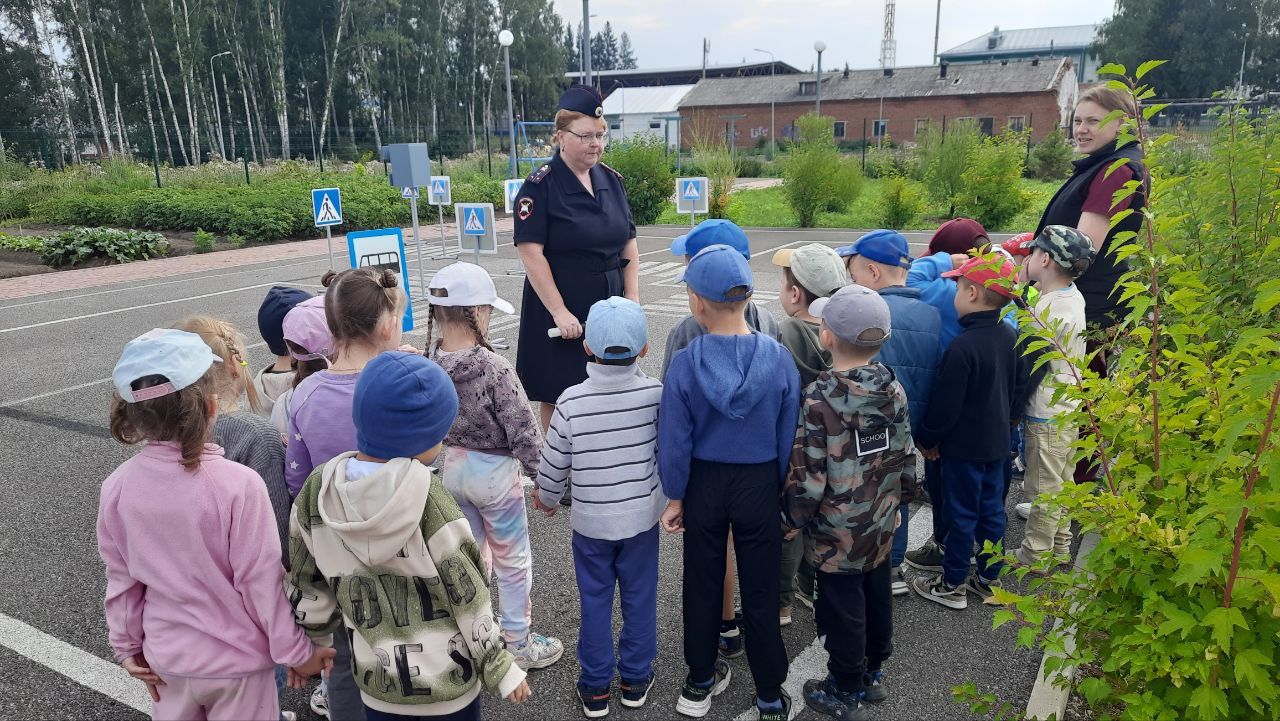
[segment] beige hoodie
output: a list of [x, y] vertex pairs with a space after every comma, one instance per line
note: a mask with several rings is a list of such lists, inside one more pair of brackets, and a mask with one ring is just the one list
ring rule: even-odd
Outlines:
[[285, 589], [294, 605], [296, 621], [317, 638], [338, 630], [339, 613], [352, 637], [354, 675], [366, 706], [388, 713], [410, 715], [442, 715], [465, 708], [478, 694], [480, 685], [502, 698], [511, 693], [526, 676], [500, 641], [481, 556], [466, 520], [434, 470], [412, 459], [394, 459], [382, 465], [355, 461], [353, 452], [341, 455], [312, 472], [296, 499], [290, 525], [291, 570]]

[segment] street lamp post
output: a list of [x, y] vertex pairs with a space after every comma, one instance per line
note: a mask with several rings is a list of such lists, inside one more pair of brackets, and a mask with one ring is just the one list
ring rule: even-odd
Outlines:
[[826, 48], [825, 42], [819, 40], [814, 43], [814, 49], [817, 53], [817, 77], [815, 85], [816, 95], [816, 114], [821, 116], [822, 64], [822, 54]]
[[214, 60], [219, 57], [231, 54], [231, 51], [223, 51], [210, 57], [209, 61], [214, 103], [214, 110], [218, 135], [219, 154], [226, 160], [226, 151], [223, 136], [223, 130], [219, 108], [217, 81], [214, 69]]
[[510, 137], [509, 152], [509, 178], [516, 179], [517, 171], [516, 146], [513, 110], [513, 100], [511, 74], [509, 55], [509, 48], [515, 39], [511, 31], [504, 29], [499, 34], [499, 41], [503, 49], [506, 80], [506, 87], [508, 111], [508, 120]]
[[[775, 101], [773, 95], [774, 91], [771, 87], [770, 94], [771, 99], [770, 106], [771, 117], [770, 130], [770, 161], [776, 154], [776, 124]], [[770, 55], [771, 61], [771, 81], [776, 78], [776, 62], [775, 55], [771, 51], [760, 49], [754, 49], [757, 52]]]
[[591, 53], [590, 37], [590, 25], [589, 20], [591, 16], [589, 12], [589, 0], [583, 0], [583, 21], [582, 40], [584, 50], [582, 60], [582, 68], [584, 79], [584, 84], [589, 86], [592, 85]]

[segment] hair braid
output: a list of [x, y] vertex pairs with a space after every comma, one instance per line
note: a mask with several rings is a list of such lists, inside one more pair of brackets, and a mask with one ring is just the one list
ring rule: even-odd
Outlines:
[[480, 330], [476, 316], [475, 306], [467, 306], [464, 310], [464, 316], [473, 335], [477, 344], [491, 352], [495, 351], [485, 336]]

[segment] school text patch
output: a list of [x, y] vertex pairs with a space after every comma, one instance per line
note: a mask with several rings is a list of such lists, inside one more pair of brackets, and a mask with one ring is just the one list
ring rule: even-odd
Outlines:
[[856, 429], [854, 432], [857, 456], [861, 457], [874, 453], [885, 451], [889, 449], [888, 426], [872, 429]]

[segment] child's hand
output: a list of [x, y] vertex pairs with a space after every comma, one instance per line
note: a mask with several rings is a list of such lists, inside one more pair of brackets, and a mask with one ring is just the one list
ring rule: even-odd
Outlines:
[[548, 506], [542, 503], [540, 497], [540, 493], [536, 488], [531, 494], [533, 504], [536, 509], [546, 514], [546, 516], [551, 517], [555, 515], [558, 509], [558, 506]]
[[312, 654], [309, 660], [301, 666], [290, 667], [288, 685], [295, 688], [306, 686], [306, 679], [331, 669], [333, 665], [333, 660], [336, 653], [335, 649], [328, 647], [313, 646]]
[[660, 523], [665, 531], [672, 534], [684, 532], [683, 515], [683, 505], [682, 501], [676, 500], [669, 500], [660, 517]]
[[161, 701], [158, 689], [158, 685], [165, 685], [164, 681], [157, 675], [152, 672], [144, 655], [140, 653], [122, 660], [121, 664], [131, 677], [143, 681], [146, 685], [153, 702]]
[[798, 535], [800, 529], [790, 528], [785, 523], [782, 525], [783, 537], [784, 542], [790, 541]]
[[402, 344], [397, 350], [401, 352], [417, 354], [422, 355], [424, 352], [411, 344]]
[[510, 702], [518, 704], [523, 703], [529, 699], [532, 694], [529, 686], [527, 680], [522, 680], [521, 684], [509, 694], [506, 698]]
[[961, 254], [951, 254], [953, 269], [958, 268], [970, 259], [970, 256], [966, 254]]
[[940, 459], [940, 454], [938, 448], [933, 448], [931, 449], [920, 449], [921, 455], [926, 459], [932, 461], [936, 461]]
[[893, 530], [896, 532], [900, 526], [902, 522], [902, 518], [900, 513], [895, 513], [894, 515], [895, 521]]

